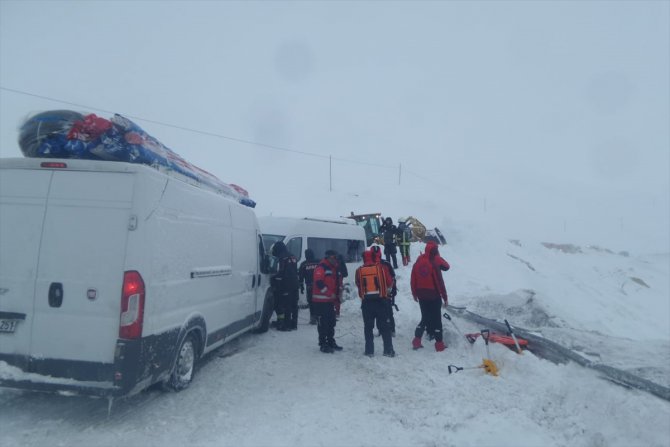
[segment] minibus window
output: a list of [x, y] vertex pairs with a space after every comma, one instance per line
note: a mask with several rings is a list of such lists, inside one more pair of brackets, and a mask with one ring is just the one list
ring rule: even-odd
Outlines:
[[325, 256], [325, 251], [331, 249], [336, 251], [344, 257], [346, 263], [359, 262], [362, 258], [362, 254], [364, 250], [364, 241], [342, 239], [322, 238], [307, 238], [307, 248], [312, 249], [317, 259], [321, 259]]
[[295, 256], [297, 260], [301, 260], [302, 250], [302, 238], [300, 237], [296, 237], [291, 239], [290, 239], [286, 245], [289, 252], [290, 253]]

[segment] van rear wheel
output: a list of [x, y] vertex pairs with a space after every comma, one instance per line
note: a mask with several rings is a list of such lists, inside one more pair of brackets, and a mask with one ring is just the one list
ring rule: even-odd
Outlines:
[[175, 391], [180, 391], [188, 387], [192, 381], [195, 370], [195, 365], [197, 358], [197, 344], [193, 334], [187, 334], [181, 344], [177, 352], [177, 356], [173, 370], [166, 384], [171, 389]]

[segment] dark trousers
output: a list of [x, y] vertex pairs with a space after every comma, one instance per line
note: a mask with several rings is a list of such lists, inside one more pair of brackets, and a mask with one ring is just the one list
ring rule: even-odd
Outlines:
[[298, 320], [298, 305], [299, 293], [297, 289], [295, 292], [280, 292], [275, 294], [275, 308], [277, 315], [277, 325], [278, 329], [296, 329]]
[[313, 304], [312, 301], [313, 291], [313, 287], [311, 286], [307, 286], [305, 290], [306, 292], [306, 298], [310, 314], [310, 318], [314, 316]]
[[389, 300], [385, 299], [374, 299], [364, 298], [361, 307], [364, 324], [365, 350], [365, 354], [374, 354], [374, 344], [373, 329], [376, 323], [383, 340], [383, 348], [385, 353], [389, 353], [393, 351], [390, 324], [390, 315]]
[[419, 300], [422, 318], [415, 330], [415, 336], [420, 338], [423, 336], [424, 330], [427, 330], [428, 334], [432, 334], [436, 341], [443, 341], [443, 331], [441, 315], [441, 309], [442, 301], [439, 299], [427, 300]]
[[317, 325], [319, 345], [329, 344], [334, 342], [334, 337], [336, 321], [334, 303], [332, 302], [313, 302], [313, 307], [315, 315], [317, 318]]
[[298, 319], [298, 310], [299, 292], [297, 288], [294, 292], [289, 292], [286, 294], [285, 305], [285, 323], [287, 327], [293, 329], [297, 329]]
[[274, 299], [275, 297], [274, 305], [277, 316], [277, 328], [281, 329], [285, 327], [285, 322], [287, 306], [287, 301], [288, 295], [279, 291], [275, 290]]
[[394, 309], [393, 305], [394, 307], [395, 298], [390, 299], [384, 301], [388, 304], [389, 329], [390, 333], [395, 333], [395, 328]]
[[398, 269], [396, 252], [391, 252], [393, 253], [386, 252], [385, 254], [385, 258], [387, 262], [392, 263], [393, 268], [396, 269]]

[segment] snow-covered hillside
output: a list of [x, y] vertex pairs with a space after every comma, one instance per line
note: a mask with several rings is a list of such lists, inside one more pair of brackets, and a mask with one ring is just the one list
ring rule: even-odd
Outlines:
[[[420, 313], [409, 292], [409, 267], [398, 268], [396, 358], [363, 356], [362, 320], [357, 298], [344, 302], [335, 335], [345, 351], [326, 355], [318, 351], [316, 330], [302, 312], [298, 331], [246, 336], [204, 361], [190, 389], [173, 395], [150, 389], [125, 401], [116, 402], [111, 416], [107, 418], [107, 403], [100, 400], [0, 390], [0, 442], [3, 446], [84, 445], [176, 446], [191, 445], [226, 446], [626, 446], [670, 446], [670, 403], [641, 391], [628, 389], [601, 379], [596, 372], [572, 363], [557, 365], [527, 352], [521, 355], [494, 343], [490, 347], [490, 356], [500, 367], [499, 377], [488, 376], [479, 368], [449, 375], [448, 366], [474, 367], [489, 355], [481, 341], [471, 345], [445, 320], [447, 351], [438, 354], [427, 339], [422, 350], [412, 351], [410, 343]], [[605, 363], [638, 373], [667, 386], [670, 369], [670, 302], [668, 298], [669, 256], [609, 252], [607, 247], [587, 247], [549, 241], [511, 240], [477, 225], [445, 219], [439, 222], [449, 241], [440, 251], [453, 267], [445, 276], [451, 302], [492, 318], [507, 319], [514, 325], [533, 330]], [[462, 332], [478, 332], [481, 328], [455, 316], [454, 322]], [[413, 244], [413, 260], [424, 244]]]

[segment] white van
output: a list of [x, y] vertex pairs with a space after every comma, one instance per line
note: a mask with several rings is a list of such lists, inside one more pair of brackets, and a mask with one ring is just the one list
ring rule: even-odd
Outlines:
[[[285, 243], [289, 252], [295, 256], [299, 264], [306, 259], [304, 253], [306, 249], [311, 249], [314, 253], [316, 260], [322, 260], [327, 249], [335, 250], [345, 258], [349, 275], [345, 280], [344, 299], [350, 298], [355, 270], [362, 263], [362, 254], [366, 247], [366, 239], [365, 230], [351, 219], [341, 218], [302, 218], [266, 216], [259, 218], [265, 249], [269, 251], [275, 242], [280, 241]], [[306, 296], [301, 293], [300, 304], [306, 304]]]
[[0, 160], [0, 386], [112, 396], [129, 395], [159, 381], [177, 390], [189, 385], [198, 358], [237, 336], [252, 329], [267, 331], [273, 300], [268, 290], [267, 259], [254, 211], [226, 197], [145, 165], [90, 160], [25, 158]]

